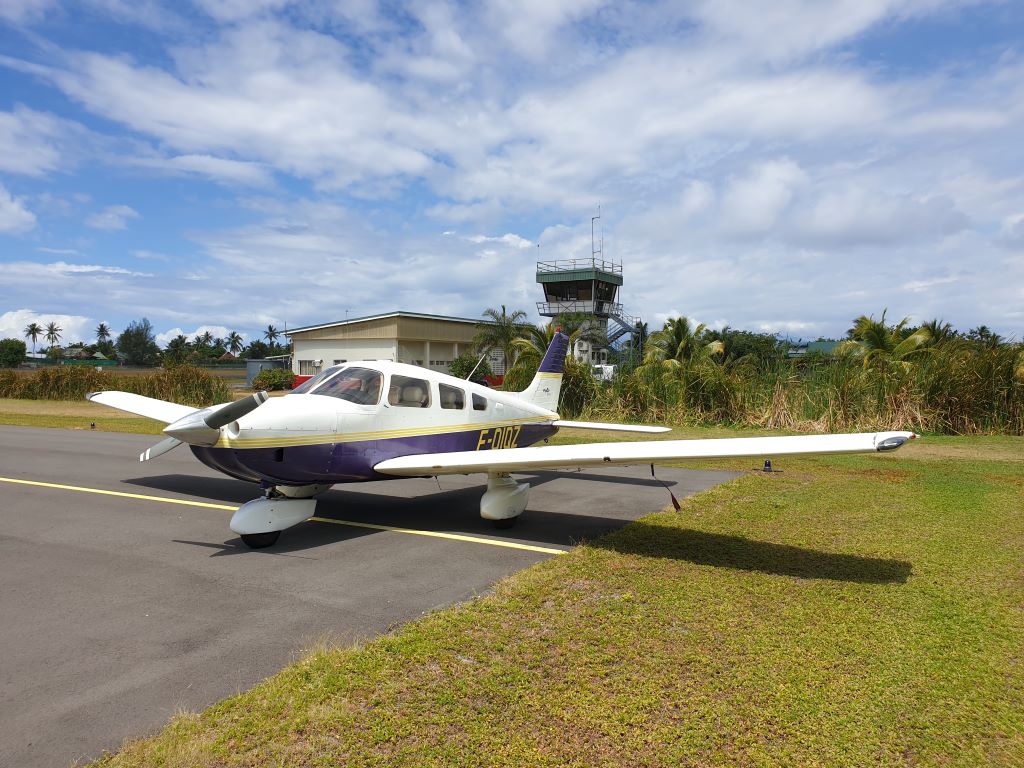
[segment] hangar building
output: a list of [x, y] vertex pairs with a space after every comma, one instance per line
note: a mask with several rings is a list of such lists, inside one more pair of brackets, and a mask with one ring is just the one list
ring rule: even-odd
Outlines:
[[292, 369], [298, 375], [313, 375], [325, 367], [353, 360], [389, 360], [417, 365], [447, 373], [451, 362], [460, 354], [470, 348], [480, 320], [398, 311], [389, 313], [291, 329], [285, 332], [292, 342]]

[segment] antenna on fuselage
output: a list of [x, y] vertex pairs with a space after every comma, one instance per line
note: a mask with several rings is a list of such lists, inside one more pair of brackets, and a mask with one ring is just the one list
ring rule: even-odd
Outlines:
[[471, 380], [472, 376], [482, 363], [484, 359], [489, 355], [489, 351], [483, 353], [477, 363], [468, 375], [467, 374], [466, 380]]

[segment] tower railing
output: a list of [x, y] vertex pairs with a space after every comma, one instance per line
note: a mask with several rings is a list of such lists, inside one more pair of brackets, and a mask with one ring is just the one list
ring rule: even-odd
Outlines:
[[564, 259], [542, 262], [537, 262], [537, 273], [567, 272], [582, 269], [592, 269], [612, 274], [622, 275], [622, 263], [595, 257], [590, 258]]

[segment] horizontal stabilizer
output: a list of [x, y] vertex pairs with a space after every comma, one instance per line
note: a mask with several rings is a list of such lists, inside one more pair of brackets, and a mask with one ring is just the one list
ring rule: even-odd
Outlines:
[[773, 458], [787, 455], [816, 454], [867, 453], [894, 450], [916, 436], [911, 432], [868, 433], [771, 437], [708, 439], [582, 444], [411, 455], [386, 460], [376, 465], [375, 470], [382, 474], [398, 476], [418, 476], [527, 471], [545, 469], [570, 468], [607, 465], [665, 464], [690, 459], [707, 459], [744, 457]]
[[672, 431], [669, 427], [618, 424], [608, 423], [584, 422], [561, 420], [552, 421], [552, 426], [559, 427], [582, 429], [632, 432], [645, 433], [663, 433]]
[[187, 406], [130, 393], [117, 391], [103, 391], [86, 394], [88, 400], [169, 424], [178, 420], [198, 410]]

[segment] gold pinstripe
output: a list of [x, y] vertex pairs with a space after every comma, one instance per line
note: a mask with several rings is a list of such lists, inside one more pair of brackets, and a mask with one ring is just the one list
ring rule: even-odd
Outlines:
[[222, 433], [220, 437], [213, 447], [226, 448], [239, 448], [290, 447], [309, 445], [344, 443], [395, 438], [470, 432], [518, 424], [538, 424], [549, 423], [553, 420], [545, 415], [536, 417], [509, 419], [500, 421], [470, 424], [424, 426], [424, 427], [353, 433], [339, 433], [292, 436], [285, 435], [269, 437], [231, 438]]

